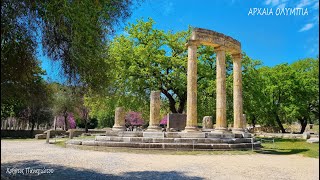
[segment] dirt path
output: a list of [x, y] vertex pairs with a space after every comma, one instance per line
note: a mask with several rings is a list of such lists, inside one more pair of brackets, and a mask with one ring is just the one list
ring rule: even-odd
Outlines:
[[[1, 140], [1, 173], [2, 178], [7, 177], [15, 179], [149, 179], [156, 180], [179, 179], [212, 179], [225, 180], [230, 179], [235, 180], [250, 179], [259, 180], [257, 179], [269, 180], [273, 179], [294, 180], [298, 179], [309, 180], [314, 180], [319, 179], [319, 159], [302, 157], [297, 155], [264, 155], [260, 154], [248, 155], [171, 155], [149, 154], [116, 153], [91, 151], [66, 148], [61, 148], [51, 144], [45, 144], [45, 141], [15, 141]], [[14, 175], [14, 170], [19, 171]], [[26, 171], [29, 167], [29, 172]]]

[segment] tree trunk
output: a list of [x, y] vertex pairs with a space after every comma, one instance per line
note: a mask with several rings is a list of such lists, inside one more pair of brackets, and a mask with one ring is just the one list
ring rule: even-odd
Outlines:
[[86, 118], [85, 121], [85, 132], [88, 133], [88, 123]]
[[281, 132], [284, 133], [286, 132], [281, 122], [280, 118], [276, 112], [275, 114], [276, 122], [277, 122], [279, 127], [280, 127]]
[[255, 132], [256, 118], [256, 116], [254, 114], [252, 117], [252, 121], [253, 133]]
[[186, 103], [186, 99], [180, 99], [180, 105], [179, 103], [178, 113], [183, 113], [184, 108]]
[[54, 130], [56, 130], [56, 126], [57, 116], [55, 116], [54, 119]]
[[161, 89], [161, 92], [168, 98], [169, 102], [169, 107], [171, 112], [174, 113], [178, 113], [178, 112], [175, 106], [176, 104], [176, 102], [170, 93], [168, 93], [168, 91], [164, 89]]
[[31, 122], [31, 128], [30, 132], [31, 136], [32, 137], [35, 125], [35, 121], [32, 117]]
[[301, 127], [300, 134], [304, 133], [305, 129], [306, 129], [307, 123], [308, 122], [306, 118], [302, 117], [304, 118], [299, 118], [298, 120], [300, 121]]
[[65, 127], [66, 132], [68, 129], [67, 115], [67, 113], [64, 113]]

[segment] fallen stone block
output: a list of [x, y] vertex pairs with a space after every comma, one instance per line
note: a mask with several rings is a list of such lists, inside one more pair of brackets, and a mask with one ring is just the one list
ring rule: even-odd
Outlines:
[[306, 141], [309, 143], [319, 143], [319, 138], [311, 138]]

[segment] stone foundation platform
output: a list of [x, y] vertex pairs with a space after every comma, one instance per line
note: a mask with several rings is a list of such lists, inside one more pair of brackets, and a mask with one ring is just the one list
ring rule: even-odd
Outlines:
[[252, 136], [248, 133], [235, 134], [230, 132], [223, 133], [219, 132], [194, 132], [190, 133], [184, 132], [134, 132], [124, 131], [120, 132], [112, 131], [108, 131], [105, 136], [96, 136], [94, 140], [70, 140], [65, 143], [68, 145], [97, 146], [114, 147], [136, 148], [145, 149], [152, 149], [185, 150], [189, 149], [208, 150], [224, 150], [253, 149], [259, 149], [261, 146], [260, 142], [255, 140]]

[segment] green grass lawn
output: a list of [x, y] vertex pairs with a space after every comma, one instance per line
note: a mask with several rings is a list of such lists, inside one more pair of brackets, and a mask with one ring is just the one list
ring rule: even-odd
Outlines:
[[[296, 139], [287, 139], [275, 138], [274, 141], [276, 142], [269, 142], [273, 139], [267, 138], [262, 138], [264, 140], [268, 140], [270, 141], [268, 142], [264, 142], [263, 140], [261, 151], [257, 151], [257, 153], [266, 154], [283, 155], [296, 154], [300, 154], [307, 157], [319, 158], [319, 144], [317, 143], [307, 143], [306, 140]], [[259, 140], [260, 139], [261, 141], [261, 138], [256, 138]]]

